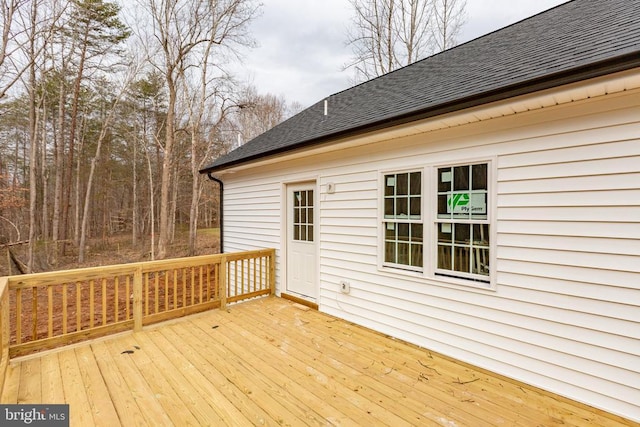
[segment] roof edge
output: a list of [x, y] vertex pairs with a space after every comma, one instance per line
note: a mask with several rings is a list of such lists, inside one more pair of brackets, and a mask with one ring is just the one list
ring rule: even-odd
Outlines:
[[486, 104], [578, 82], [640, 67], [640, 55], [635, 51], [630, 53], [598, 62], [588, 64], [484, 92], [437, 105], [428, 108], [420, 109], [389, 117], [359, 126], [307, 140], [301, 141], [297, 144], [265, 152], [219, 165], [215, 165], [199, 170], [200, 174], [219, 172], [240, 165], [250, 163], [256, 160], [302, 149], [341, 139], [408, 123], [413, 121], [422, 120]]

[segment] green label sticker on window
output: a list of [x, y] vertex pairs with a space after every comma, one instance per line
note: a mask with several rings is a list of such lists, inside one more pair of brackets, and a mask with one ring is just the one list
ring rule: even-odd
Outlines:
[[486, 198], [484, 193], [454, 193], [447, 195], [447, 213], [460, 214], [466, 214], [470, 213], [475, 214], [486, 214], [487, 211], [486, 206]]

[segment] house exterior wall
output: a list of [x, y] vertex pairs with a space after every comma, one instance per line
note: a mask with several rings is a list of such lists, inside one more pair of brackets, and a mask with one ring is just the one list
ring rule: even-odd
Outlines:
[[[413, 135], [327, 152], [225, 175], [225, 251], [273, 247], [277, 249], [277, 279], [282, 289], [284, 255], [284, 187], [290, 182], [317, 180], [319, 212], [319, 310], [347, 320], [636, 421], [640, 421], [640, 177], [640, 91], [633, 90], [422, 133], [414, 129]], [[424, 168], [425, 177], [433, 172], [432, 165], [487, 159], [491, 165], [492, 283], [486, 287], [419, 273], [382, 267], [381, 210], [382, 175], [386, 172]], [[425, 223], [425, 250], [429, 259], [434, 242], [429, 223]], [[423, 205], [430, 210], [432, 182], [425, 182]], [[339, 292], [340, 280], [350, 281], [350, 294]], [[326, 192], [328, 183], [334, 184], [335, 193]]]

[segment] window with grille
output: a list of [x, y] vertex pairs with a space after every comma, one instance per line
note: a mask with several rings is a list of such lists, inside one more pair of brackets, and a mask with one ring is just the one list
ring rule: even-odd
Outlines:
[[437, 239], [437, 259], [435, 274], [439, 275], [471, 279], [489, 283], [490, 265], [490, 240], [488, 168], [488, 163], [472, 164], [437, 168], [437, 193], [435, 225]]
[[384, 213], [383, 217], [384, 239], [384, 263], [414, 269], [421, 270], [423, 266], [423, 227], [422, 204], [422, 172], [405, 172], [384, 175]]

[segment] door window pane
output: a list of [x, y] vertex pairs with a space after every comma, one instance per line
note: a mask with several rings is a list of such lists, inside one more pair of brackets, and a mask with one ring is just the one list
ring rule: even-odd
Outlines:
[[300, 191], [293, 191], [293, 197], [294, 201], [293, 206], [293, 239], [297, 241], [314, 241], [313, 229], [314, 211], [313, 201], [314, 203], [313, 190], [304, 190]]

